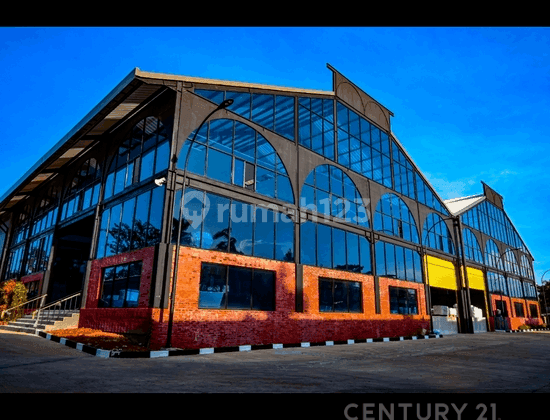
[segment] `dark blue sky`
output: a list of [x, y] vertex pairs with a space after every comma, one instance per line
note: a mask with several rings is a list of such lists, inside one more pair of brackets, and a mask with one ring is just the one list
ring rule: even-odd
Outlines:
[[4, 28], [0, 30], [0, 114], [3, 120], [0, 135], [0, 196], [10, 187], [135, 67], [147, 71], [323, 90], [332, 90], [332, 72], [326, 67], [328, 63], [393, 112], [392, 130], [443, 199], [482, 193], [482, 180], [503, 196], [505, 209], [534, 256], [537, 280], [550, 265], [546, 232], [550, 231], [546, 207], [549, 202], [550, 167], [548, 114], [550, 102], [550, 28], [293, 28], [199, 28]]

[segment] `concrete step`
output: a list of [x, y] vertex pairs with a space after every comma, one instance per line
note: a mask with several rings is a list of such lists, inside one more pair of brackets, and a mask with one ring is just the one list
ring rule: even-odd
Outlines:
[[43, 317], [41, 314], [39, 322], [36, 327], [34, 325], [37, 319], [33, 319], [31, 315], [27, 315], [14, 321], [9, 322], [7, 325], [0, 325], [0, 329], [17, 332], [21, 332], [31, 334], [36, 334], [37, 331], [48, 331], [78, 325], [79, 314], [79, 310], [73, 310], [71, 311], [48, 311], [51, 312]]

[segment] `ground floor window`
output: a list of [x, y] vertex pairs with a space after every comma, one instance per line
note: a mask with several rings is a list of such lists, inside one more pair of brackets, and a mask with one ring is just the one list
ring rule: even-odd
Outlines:
[[538, 318], [538, 312], [537, 305], [535, 304], [530, 304], [529, 306], [530, 310], [530, 314], [531, 318]]
[[361, 282], [346, 281], [342, 281], [330, 279], [319, 279], [319, 312], [362, 312], [362, 305]]
[[514, 305], [514, 306], [516, 317], [523, 317], [525, 316], [524, 311], [524, 307], [522, 303], [515, 302]]
[[226, 309], [257, 310], [270, 311], [275, 310], [275, 272], [264, 270], [208, 263], [203, 263], [201, 271], [199, 302], [199, 308], [208, 309]]
[[396, 287], [389, 287], [390, 299], [390, 313], [395, 314], [414, 315], [418, 314], [418, 307], [416, 290]]
[[129, 308], [138, 306], [142, 261], [130, 263], [104, 268], [103, 272], [102, 289], [101, 298], [98, 304], [99, 307], [108, 308]]

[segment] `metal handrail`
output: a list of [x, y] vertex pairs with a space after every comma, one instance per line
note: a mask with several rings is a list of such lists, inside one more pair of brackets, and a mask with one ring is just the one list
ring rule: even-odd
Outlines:
[[[38, 310], [33, 313], [33, 320], [36, 314], [36, 320], [34, 326], [35, 327], [38, 325], [40, 318], [43, 313], [43, 311], [47, 309], [55, 306], [56, 307], [61, 307], [63, 302], [65, 302], [79, 297], [82, 293], [82, 291], [78, 292], [60, 299], [47, 305], [48, 306], [41, 306]], [[67, 310], [66, 306], [63, 310]], [[49, 315], [48, 318], [46, 319], [49, 319]]]
[[29, 304], [39, 299], [42, 299], [46, 297], [48, 295], [46, 294], [39, 296], [28, 301], [13, 307], [7, 309], [2, 311], [1, 316], [0, 314], [0, 319], [3, 319], [4, 315], [7, 314], [9, 315], [11, 311], [15, 309]]
[[62, 302], [73, 298], [79, 296], [82, 292], [81, 290], [80, 292], [74, 293], [74, 294], [58, 300], [58, 301], [49, 304], [49, 305], [39, 308], [38, 312], [39, 311], [41, 311], [53, 306], [60, 306]]

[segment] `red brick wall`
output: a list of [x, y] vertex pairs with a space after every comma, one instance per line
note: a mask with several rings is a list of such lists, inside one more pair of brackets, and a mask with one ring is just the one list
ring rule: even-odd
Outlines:
[[[154, 246], [143, 249], [95, 260], [92, 263], [88, 285], [85, 309], [83, 307], [80, 312], [79, 327], [99, 329], [110, 332], [137, 332], [148, 333], [150, 329], [152, 311], [149, 307], [151, 283], [153, 272], [155, 250]], [[142, 261], [142, 267], [138, 308], [98, 308], [98, 303], [101, 293], [101, 284], [103, 268], [135, 261]]]
[[[303, 284], [304, 312], [300, 313], [295, 312], [295, 264], [225, 253], [181, 247], [178, 269], [178, 279], [172, 339], [172, 347], [193, 348], [232, 346], [253, 344], [290, 343], [397, 336], [412, 334], [419, 328], [429, 328], [429, 319], [425, 314], [408, 317], [389, 313], [389, 285], [418, 289], [419, 313], [426, 314], [423, 284], [380, 278], [381, 314], [375, 314], [374, 289], [374, 280], [372, 276], [314, 267], [304, 266]], [[201, 262], [207, 262], [276, 271], [275, 311], [198, 309]], [[357, 281], [362, 282], [363, 313], [319, 313], [318, 277]], [[165, 345], [169, 311], [154, 309], [151, 343], [160, 348]]]
[[[540, 316], [540, 307], [537, 301], [531, 301], [527, 300], [527, 307], [525, 299], [519, 298], [513, 298], [497, 295], [491, 295], [491, 303], [493, 310], [493, 314], [496, 310], [496, 301], [502, 300], [506, 302], [509, 319], [510, 329], [515, 330], [519, 328], [519, 326], [527, 324], [542, 324], [542, 319]], [[516, 317], [514, 305], [515, 301], [523, 304], [525, 317]], [[536, 304], [539, 317], [537, 318], [530, 318], [530, 311], [529, 304]], [[491, 328], [494, 332], [494, 317], [489, 317]]]

